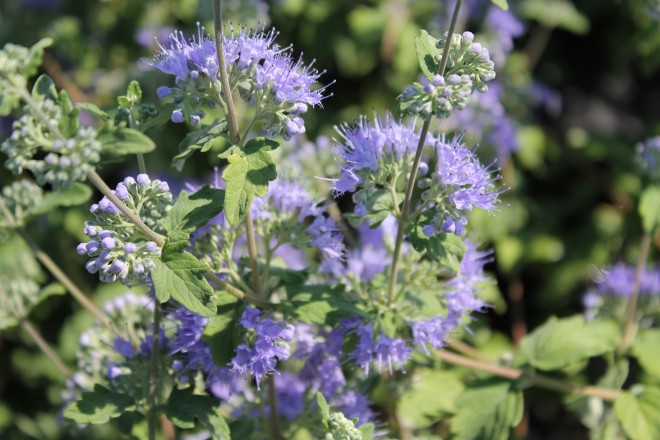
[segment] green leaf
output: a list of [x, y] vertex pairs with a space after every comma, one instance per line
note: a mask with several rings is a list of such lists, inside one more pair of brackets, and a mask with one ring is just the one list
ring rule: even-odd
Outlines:
[[372, 423], [369, 423], [362, 425], [358, 428], [362, 435], [362, 440], [372, 440], [373, 436], [375, 432], [375, 425]]
[[133, 80], [129, 84], [126, 95], [120, 96], [117, 99], [118, 104], [123, 107], [130, 108], [140, 103], [142, 96], [142, 92], [138, 81]]
[[170, 297], [191, 311], [205, 317], [211, 317], [216, 314], [217, 308], [213, 296], [213, 289], [204, 277], [204, 273], [208, 272], [208, 266], [189, 253], [184, 250], [188, 243], [184, 241], [172, 243], [167, 242], [163, 248], [160, 259], [156, 261], [152, 276], [157, 299], [162, 303], [166, 302]]
[[237, 299], [230, 294], [221, 292], [218, 296], [216, 302], [218, 309], [216, 315], [211, 318], [211, 323], [205, 327], [204, 339], [209, 345], [214, 362], [218, 365], [225, 365], [232, 359], [235, 354], [235, 349], [238, 344], [242, 331], [242, 327], [237, 324], [243, 309], [242, 302]]
[[103, 121], [108, 121], [112, 118], [109, 115], [94, 104], [90, 103], [78, 103], [76, 106], [80, 109], [99, 119]]
[[215, 141], [220, 137], [228, 137], [227, 123], [225, 119], [220, 119], [209, 125], [204, 125], [199, 129], [188, 133], [179, 146], [180, 153], [172, 159], [172, 164], [176, 169], [181, 170], [186, 160], [196, 151], [206, 152], [211, 149]]
[[456, 439], [464, 440], [473, 439], [504, 440], [509, 438], [510, 430], [520, 422], [523, 414], [523, 397], [521, 392], [513, 390], [510, 383], [498, 379], [478, 383], [470, 385], [456, 401], [456, 415], [453, 419], [450, 428]]
[[231, 438], [229, 427], [220, 412], [220, 403], [218, 400], [208, 396], [193, 394], [193, 389], [189, 388], [181, 390], [175, 388], [170, 395], [165, 410], [165, 414], [172, 422], [176, 426], [183, 429], [190, 429], [195, 427], [196, 419], [203, 427], [209, 431], [213, 439], [220, 440], [230, 440]]
[[103, 143], [102, 153], [107, 156], [114, 158], [121, 156], [135, 154], [142, 154], [150, 152], [155, 149], [155, 143], [148, 136], [137, 130], [125, 127], [113, 127], [107, 130], [103, 130], [98, 138]]
[[601, 320], [585, 322], [584, 317], [580, 315], [567, 318], [559, 319], [553, 317], [522, 340], [520, 344], [520, 352], [525, 361], [537, 368], [543, 370], [550, 370], [563, 368], [577, 362], [615, 350], [619, 339], [618, 326], [613, 322]]
[[106, 423], [111, 419], [117, 418], [121, 416], [125, 413], [136, 409], [136, 403], [130, 396], [113, 391], [98, 384], [95, 384], [93, 392], [89, 392], [83, 393], [81, 399], [73, 403], [65, 410], [64, 417], [78, 424], [102, 424]]
[[329, 428], [328, 422], [330, 414], [330, 409], [328, 404], [326, 400], [321, 392], [316, 392], [316, 399], [317, 403], [320, 412], [322, 423], [328, 430]]
[[415, 47], [420, 68], [426, 77], [430, 79], [438, 72], [439, 64], [436, 60], [436, 56], [441, 55], [441, 53], [436, 46], [438, 40], [430, 35], [426, 30], [421, 30], [420, 35], [415, 40]]
[[660, 402], [660, 389], [656, 388], [648, 387], [637, 395], [627, 391], [622, 393], [615, 402], [614, 406], [616, 414], [627, 436], [632, 439], [656, 439], [660, 438], [660, 407], [657, 402]]
[[28, 57], [23, 66], [23, 73], [26, 77], [30, 77], [37, 73], [38, 70], [42, 63], [44, 49], [52, 45], [54, 40], [50, 38], [44, 38], [39, 41], [32, 46], [29, 50]]
[[647, 234], [652, 234], [655, 229], [660, 223], [660, 186], [654, 185], [644, 189], [641, 195], [639, 205], [639, 214], [641, 218], [644, 229]]
[[245, 216], [255, 196], [263, 197], [268, 189], [268, 182], [274, 180], [277, 176], [275, 165], [267, 150], [272, 148], [271, 144], [262, 138], [262, 142], [248, 143], [240, 154], [233, 154], [228, 157], [229, 165], [225, 168], [222, 178], [226, 182], [225, 201], [225, 214], [229, 225], [237, 225]]
[[466, 247], [461, 237], [455, 234], [441, 233], [436, 234], [429, 238], [427, 245], [427, 254], [435, 261], [445, 266], [457, 274], [460, 270], [460, 264], [466, 249]]
[[347, 299], [344, 294], [345, 289], [343, 285], [306, 285], [304, 286], [287, 286], [287, 293], [289, 300], [283, 304], [283, 311], [286, 316], [305, 323], [311, 323], [331, 325], [337, 323], [340, 319], [353, 316], [364, 316], [364, 312], [356, 307], [355, 303]]
[[38, 205], [33, 208], [32, 213], [34, 215], [41, 215], [52, 211], [60, 207], [67, 207], [80, 205], [87, 202], [92, 197], [92, 191], [90, 187], [84, 184], [76, 182], [70, 187], [55, 191], [46, 193]]
[[644, 370], [647, 373], [660, 378], [660, 349], [660, 329], [644, 329], [639, 332], [632, 348], [632, 355], [637, 359]]
[[224, 190], [216, 189], [205, 186], [189, 196], [187, 191], [182, 190], [174, 205], [163, 222], [163, 226], [169, 233], [178, 232], [189, 234], [204, 226], [222, 211], [224, 204]]
[[433, 260], [448, 268], [455, 273], [460, 272], [460, 264], [466, 250], [466, 246], [461, 237], [455, 234], [441, 233], [428, 237], [424, 234], [422, 225], [415, 224], [409, 234], [409, 238], [413, 248], [419, 252], [426, 250], [428, 256]]
[[58, 95], [56, 87], [54, 81], [47, 75], [43, 73], [36, 81], [33, 87], [32, 92], [32, 96], [36, 99], [40, 100], [45, 99], [57, 99]]
[[576, 34], [584, 34], [588, 31], [590, 26], [589, 19], [583, 14], [577, 10], [572, 2], [565, 0], [527, 0], [521, 4], [518, 10], [521, 17], [535, 20], [542, 24], [546, 27], [551, 29], [559, 27]]
[[58, 96], [57, 101], [62, 111], [59, 121], [58, 126], [62, 134], [66, 137], [74, 137], [79, 127], [79, 109], [74, 107], [69, 97], [68, 93], [64, 90], [61, 90]]
[[507, 0], [491, 0], [491, 3], [503, 10], [506, 11], [509, 9], [508, 3]]
[[438, 420], [444, 414], [453, 414], [456, 410], [456, 400], [463, 391], [464, 387], [463, 383], [455, 373], [426, 369], [413, 376], [411, 380], [411, 387], [403, 393], [397, 404], [397, 413], [402, 425], [417, 429], [428, 427]]

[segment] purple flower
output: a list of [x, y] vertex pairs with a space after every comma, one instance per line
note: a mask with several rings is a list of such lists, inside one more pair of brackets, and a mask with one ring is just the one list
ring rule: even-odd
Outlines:
[[277, 378], [273, 377], [280, 413], [290, 421], [296, 419], [302, 412], [304, 408], [304, 396], [306, 389], [305, 384], [295, 375], [289, 372], [283, 372]]
[[259, 319], [262, 313], [257, 309], [253, 308], [249, 306], [247, 306], [241, 317], [239, 321], [242, 326], [247, 329], [252, 329], [256, 328]]
[[114, 350], [122, 356], [129, 358], [134, 356], [135, 352], [131, 343], [131, 342], [120, 337], [116, 337], [114, 341]]
[[351, 419], [358, 418], [357, 427], [372, 421], [375, 416], [369, 407], [369, 401], [367, 397], [353, 390], [348, 390], [337, 398], [331, 401], [332, 406], [343, 413], [347, 418]]
[[413, 336], [415, 344], [421, 347], [428, 355], [429, 351], [427, 345], [429, 344], [436, 349], [442, 348], [446, 337], [447, 329], [444, 324], [444, 320], [441, 316], [437, 316], [421, 321], [415, 321], [409, 323]]
[[403, 339], [390, 338], [383, 334], [382, 334], [377, 342], [374, 350], [375, 358], [375, 362], [381, 371], [383, 365], [386, 365], [391, 375], [392, 372], [392, 366], [397, 365], [405, 372], [403, 365], [410, 359], [411, 350]]
[[[601, 296], [609, 295], [626, 298], [631, 295], [634, 284], [636, 269], [623, 263], [619, 263], [603, 272], [603, 278], [597, 282], [597, 291]], [[660, 294], [660, 270], [656, 269], [649, 270], [645, 269], [640, 280], [639, 293], [642, 295], [655, 295]]]
[[448, 142], [443, 136], [440, 142], [436, 145], [438, 161], [437, 169], [433, 176], [436, 182], [446, 188], [445, 192], [449, 193], [449, 200], [458, 211], [469, 212], [474, 206], [491, 212], [496, 207], [500, 191], [495, 185], [496, 178], [492, 177], [489, 167], [484, 167], [480, 162], [474, 151], [462, 144], [462, 138], [458, 135]]
[[218, 67], [215, 42], [204, 34], [204, 28], [198, 24], [198, 33], [197, 38], [193, 37], [191, 40], [187, 40], [183, 33], [179, 31], [172, 32], [169, 36], [169, 45], [166, 47], [159, 43], [160, 49], [152, 65], [164, 73], [175, 75], [177, 83], [190, 77], [192, 72], [203, 73], [212, 80], [216, 79], [218, 72]]

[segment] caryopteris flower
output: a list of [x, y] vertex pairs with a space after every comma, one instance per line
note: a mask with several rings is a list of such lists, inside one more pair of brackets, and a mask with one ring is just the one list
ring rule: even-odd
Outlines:
[[293, 332], [283, 323], [275, 322], [268, 318], [258, 321], [260, 314], [255, 312], [253, 308], [247, 306], [240, 321], [246, 330], [250, 330], [249, 335], [254, 343], [242, 343], [236, 349], [236, 354], [230, 363], [232, 371], [244, 376], [251, 374], [255, 379], [258, 387], [261, 380], [266, 376], [276, 371], [277, 361], [287, 360], [290, 356], [288, 342], [292, 339]]
[[[90, 210], [94, 216], [94, 220], [85, 221], [84, 232], [92, 241], [79, 244], [77, 250], [79, 255], [85, 255], [91, 258], [85, 266], [90, 273], [98, 272], [102, 282], [112, 282], [119, 280], [125, 284], [136, 281], [141, 282], [145, 281], [150, 271], [154, 266], [154, 259], [160, 255], [160, 249], [154, 242], [146, 240], [138, 233], [134, 224], [126, 219], [114, 204], [104, 197], [98, 204], [93, 204]], [[117, 185], [114, 193], [120, 199], [151, 228], [157, 231], [162, 231], [160, 223], [172, 206], [172, 195], [166, 182], [151, 179], [145, 174], [139, 174], [136, 179], [129, 177]]]

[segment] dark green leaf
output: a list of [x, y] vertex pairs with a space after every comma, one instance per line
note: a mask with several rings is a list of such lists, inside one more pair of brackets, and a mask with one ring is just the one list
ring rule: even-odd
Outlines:
[[213, 296], [213, 289], [204, 277], [204, 273], [208, 272], [208, 266], [183, 249], [189, 244], [185, 242], [167, 242], [163, 248], [160, 259], [156, 261], [155, 267], [152, 273], [152, 277], [157, 298], [162, 303], [172, 298], [189, 310], [202, 316], [210, 317], [216, 314], [217, 308]]
[[225, 169], [222, 176], [226, 183], [225, 198], [225, 214], [229, 225], [236, 225], [244, 218], [255, 196], [264, 196], [268, 189], [268, 182], [275, 179], [277, 175], [275, 165], [270, 155], [265, 148], [258, 148], [253, 145], [250, 149], [246, 149], [240, 154], [233, 154], [228, 158], [229, 164]]
[[57, 99], [58, 95], [56, 87], [54, 81], [47, 75], [43, 74], [38, 78], [33, 87], [32, 92], [32, 96], [36, 99], [40, 100], [47, 99]]
[[615, 350], [619, 339], [619, 332], [618, 327], [614, 322], [600, 320], [585, 322], [584, 317], [580, 315], [567, 318], [559, 319], [552, 317], [544, 324], [525, 337], [520, 344], [520, 352], [524, 359], [533, 366], [542, 370], [550, 370], [563, 368], [577, 362]]
[[453, 419], [450, 428], [456, 439], [465, 440], [475, 439], [504, 440], [509, 438], [511, 429], [519, 423], [523, 414], [523, 398], [522, 393], [511, 388], [511, 383], [502, 381], [498, 380], [485, 381], [470, 385], [456, 401], [456, 415]]
[[354, 302], [347, 299], [344, 295], [344, 286], [340, 285], [331, 286], [329, 285], [307, 285], [305, 286], [288, 286], [287, 291], [289, 300], [283, 304], [283, 310], [286, 316], [300, 321], [306, 323], [311, 323], [333, 325], [343, 318], [354, 316], [363, 316], [364, 312], [357, 308]]
[[189, 196], [187, 191], [182, 190], [176, 202], [170, 211], [163, 223], [163, 227], [169, 232], [181, 232], [189, 234], [204, 226], [222, 211], [224, 203], [224, 190], [216, 189], [205, 186]]
[[435, 261], [443, 265], [457, 274], [460, 270], [460, 264], [466, 250], [466, 246], [460, 236], [453, 234], [441, 233], [436, 234], [429, 238], [427, 245], [427, 254]]
[[216, 315], [211, 318], [211, 323], [205, 327], [204, 339], [209, 345], [214, 362], [218, 365], [225, 365], [233, 358], [242, 327], [237, 324], [238, 320], [243, 309], [242, 302], [226, 292], [220, 292], [216, 300], [216, 304], [218, 308]]
[[56, 191], [46, 193], [38, 205], [33, 208], [32, 214], [37, 215], [48, 213], [60, 207], [67, 207], [80, 205], [88, 201], [92, 195], [92, 191], [89, 186], [75, 181], [71, 187], [66, 188]]
[[627, 391], [622, 393], [617, 399], [614, 406], [616, 414], [627, 436], [632, 439], [660, 439], [660, 407], [658, 403], [660, 402], [660, 389], [657, 388], [647, 387], [640, 393], [636, 395]]
[[642, 224], [646, 233], [651, 235], [655, 229], [660, 223], [660, 186], [655, 185], [644, 189], [641, 195], [639, 205], [639, 214], [642, 220]]
[[179, 170], [181, 170], [186, 160], [196, 151], [206, 152], [212, 148], [214, 141], [220, 137], [227, 137], [228, 135], [226, 120], [220, 119], [209, 125], [203, 125], [200, 129], [188, 133], [179, 146], [180, 153], [173, 158], [172, 165]]
[[64, 417], [78, 424], [102, 424], [106, 423], [111, 419], [119, 417], [125, 413], [136, 409], [135, 401], [130, 396], [116, 392], [97, 384], [92, 392], [83, 393], [81, 399], [73, 403], [65, 410]]
[[170, 395], [165, 411], [166, 416], [170, 419], [175, 426], [184, 429], [190, 429], [195, 427], [195, 420], [209, 431], [213, 439], [218, 440], [230, 440], [230, 429], [220, 412], [220, 403], [218, 400], [208, 396], [193, 394], [192, 388], [181, 390], [175, 388]]
[[102, 151], [103, 155], [113, 158], [119, 156], [135, 154], [142, 154], [150, 152], [155, 149], [155, 143], [149, 137], [137, 130], [125, 127], [113, 127], [101, 132], [99, 139], [103, 145]]
[[421, 30], [420, 35], [415, 38], [415, 47], [420, 67], [425, 76], [430, 79], [438, 72], [439, 64], [436, 60], [436, 56], [441, 55], [440, 51], [436, 46], [438, 40], [430, 35], [427, 31]]
[[444, 414], [453, 414], [456, 409], [456, 400], [463, 391], [464, 387], [463, 383], [455, 373], [426, 369], [412, 377], [410, 389], [406, 390], [398, 401], [397, 412], [399, 419], [402, 423], [414, 429], [420, 429], [430, 426]]

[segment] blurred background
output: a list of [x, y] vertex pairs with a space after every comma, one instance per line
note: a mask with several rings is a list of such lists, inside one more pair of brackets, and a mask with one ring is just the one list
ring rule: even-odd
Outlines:
[[[463, 134], [469, 143], [477, 143], [484, 162], [496, 161], [508, 191], [503, 195], [504, 205], [495, 215], [479, 215], [473, 220], [475, 235], [494, 250], [495, 261], [489, 266], [499, 282], [490, 297], [494, 309], [477, 317], [468, 340], [488, 353], [512, 346], [527, 332], [553, 315], [562, 316], [582, 311], [582, 297], [601, 267], [621, 261], [631, 263], [639, 245], [641, 226], [634, 206], [643, 183], [634, 162], [635, 144], [660, 132], [660, 24], [649, 10], [646, 0], [510, 0], [510, 11], [504, 12], [484, 0], [465, 0], [457, 30], [474, 32], [477, 40], [489, 48], [498, 75], [487, 93], [474, 97], [468, 107], [436, 128]], [[359, 115], [395, 111], [397, 95], [420, 75], [413, 40], [422, 28], [437, 36], [446, 31], [448, 12], [455, 2], [440, 0], [284, 0], [278, 1], [226, 0], [224, 15], [236, 27], [274, 27], [281, 33], [277, 41], [327, 73], [321, 77], [334, 95], [306, 114], [307, 140], [317, 144], [313, 158], [326, 178], [338, 175], [329, 141], [335, 125], [355, 120]], [[111, 110], [132, 79], [140, 81], [146, 101], [157, 105], [156, 88], [171, 81], [149, 65], [160, 44], [167, 45], [169, 33], [176, 28], [188, 35], [197, 33], [196, 22], [213, 31], [211, 0], [87, 0], [1, 0], [0, 5], [0, 41], [30, 46], [45, 36], [56, 42], [48, 51], [42, 69], [77, 102], [89, 102]], [[0, 334], [0, 439], [40, 439], [89, 438], [61, 427], [63, 378], [19, 329], [11, 329]], [[83, 239], [82, 226], [88, 206], [57, 211], [30, 223], [29, 233], [72, 279], [99, 304], [126, 289], [120, 286], [103, 286], [84, 270], [84, 258], [76, 256], [74, 248]], [[53, 296], [38, 306], [29, 318], [67, 363], [73, 367], [80, 334], [93, 320], [68, 296]], [[520, 438], [588, 438], [588, 432], [574, 415], [563, 411], [558, 394], [535, 390], [527, 393], [528, 417], [515, 433]], [[147, 157], [147, 169], [171, 181], [183, 182], [186, 176], [211, 176], [215, 163], [212, 155], [194, 156], [179, 174], [169, 163], [190, 126], [167, 124], [162, 130], [148, 131], [159, 147]], [[111, 185], [137, 169], [137, 163], [123, 163], [100, 170]], [[1, 118], [0, 139], [11, 133], [11, 118]], [[0, 169], [0, 186], [11, 182], [15, 177]], [[352, 209], [350, 196], [337, 201], [344, 210]], [[35, 265], [34, 270], [45, 284], [51, 277]], [[598, 364], [588, 370], [598, 377]]]

